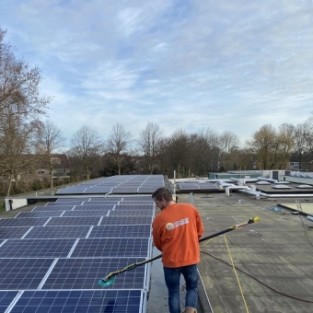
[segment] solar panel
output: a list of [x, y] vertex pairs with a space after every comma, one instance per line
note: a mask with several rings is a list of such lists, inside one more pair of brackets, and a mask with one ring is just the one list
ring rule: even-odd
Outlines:
[[155, 207], [154, 204], [120, 204], [115, 206], [114, 210], [140, 210], [144, 211], [144, 210], [148, 211], [153, 212]]
[[111, 204], [115, 204], [120, 201], [121, 201], [122, 198], [120, 197], [91, 197], [89, 200], [90, 203], [98, 202]]
[[53, 259], [0, 259], [0, 289], [5, 290], [33, 289], [37, 289], [43, 278], [53, 262]]
[[157, 187], [153, 186], [154, 187], [150, 186], [151, 187], [147, 186], [149, 187], [142, 186], [144, 187], [140, 187], [138, 190], [138, 193], [150, 193], [152, 194], [155, 190], [159, 188], [160, 186]]
[[33, 227], [29, 233], [24, 237], [27, 239], [45, 239], [66, 238], [85, 238], [90, 229], [90, 226], [79, 226], [81, 227], [71, 226], [64, 227], [56, 226], [48, 226], [46, 227]]
[[17, 295], [19, 293], [15, 291], [0, 291], [0, 312], [7, 312], [6, 310]]
[[80, 199], [76, 198], [66, 198], [64, 199], [60, 198], [58, 199], [53, 203], [60, 204], [67, 204], [76, 205], [80, 205], [84, 202], [89, 200], [90, 199], [79, 198]]
[[15, 240], [9, 239], [1, 246], [0, 253], [0, 258], [49, 258], [66, 257], [69, 253], [75, 241], [74, 239], [60, 239], [38, 240], [27, 239], [19, 240]]
[[77, 187], [67, 187], [69, 188], [64, 188], [59, 190], [54, 194], [58, 195], [62, 195], [62, 194], [66, 195], [83, 194], [86, 189], [86, 187], [79, 188]]
[[114, 187], [111, 192], [112, 193], [137, 193], [138, 187], [134, 187], [122, 186], [117, 186], [119, 187]]
[[1, 227], [0, 230], [0, 239], [19, 238], [21, 238], [29, 231], [30, 227], [24, 227], [20, 226], [22, 227]]
[[[103, 289], [98, 283], [98, 279], [119, 268], [123, 268], [130, 264], [143, 261], [143, 258], [114, 258], [94, 259], [73, 258], [69, 259], [59, 259], [43, 285], [41, 289]], [[124, 274], [117, 275], [116, 280], [113, 285], [107, 287], [110, 289], [143, 289], [145, 286], [145, 276], [146, 267], [143, 265], [134, 270], [125, 272]]]
[[151, 224], [153, 219], [153, 217], [151, 216], [129, 216], [117, 217], [113, 217], [107, 216], [109, 217], [103, 217], [101, 220], [100, 225], [131, 225], [136, 224], [140, 225], [145, 224]]
[[110, 211], [108, 216], [112, 216], [113, 217], [118, 216], [116, 217], [121, 216], [121, 217], [124, 216], [147, 216], [151, 217], [153, 215], [153, 211], [137, 210], [113, 210], [111, 211]]
[[90, 188], [89, 188], [84, 191], [84, 194], [96, 194], [107, 193], [111, 191], [112, 187], [113, 186], [94, 186]]
[[143, 237], [150, 238], [151, 234], [151, 226], [152, 225], [149, 224], [145, 225], [113, 225], [99, 226], [93, 227], [88, 237], [89, 238], [102, 238], [106, 237], [117, 238], [122, 238], [127, 237], [125, 238]]
[[133, 238], [121, 239], [113, 238], [105, 239], [107, 238], [100, 239], [97, 238], [93, 239], [80, 239], [70, 257], [86, 257], [84, 258], [93, 257], [144, 257], [148, 257], [150, 242], [148, 238]]
[[48, 211], [60, 211], [71, 210], [75, 208], [75, 205], [64, 205], [60, 204], [58, 205], [57, 204], [53, 205], [41, 206], [36, 206], [32, 211], [32, 212], [36, 212], [41, 211], [39, 212]]
[[49, 217], [41, 218], [33, 217], [35, 218], [18, 218], [10, 219], [12, 218], [2, 219], [0, 221], [0, 227], [7, 226], [33, 226], [37, 225], [38, 226], [42, 226], [48, 221]]
[[74, 207], [76, 208], [72, 211], [78, 211], [85, 210], [83, 211], [92, 210], [100, 210], [98, 209], [105, 210], [112, 210], [114, 208], [115, 204], [101, 204], [85, 203], [82, 205]]
[[24, 291], [18, 299], [17, 302], [9, 313], [32, 313], [36, 312], [59, 313], [74, 313], [72, 312], [91, 313], [99, 312], [108, 313], [142, 313], [141, 307], [145, 302], [146, 294], [140, 290], [97, 290], [51, 291], [43, 291]]
[[75, 226], [83, 226], [90, 225], [88, 226], [96, 225], [100, 222], [101, 218], [102, 217], [52, 217], [48, 223], [47, 222], [47, 226]]
[[[20, 213], [17, 218], [4, 220], [0, 218], [0, 285], [0, 289], [11, 289], [11, 294], [0, 293], [0, 313], [2, 308], [1, 296], [8, 297], [2, 311], [19, 313], [48, 312], [68, 313], [85, 312], [114, 312], [145, 313], [146, 292], [150, 282], [150, 263], [118, 275], [114, 284], [104, 291], [97, 281], [111, 272], [151, 257], [152, 252], [151, 233], [151, 224], [154, 216], [155, 206], [151, 196], [133, 196], [127, 194], [107, 197], [103, 196], [97, 197], [93, 196], [60, 198], [54, 202], [49, 202], [44, 206], [38, 206], [31, 212]], [[136, 189], [147, 184], [146, 188], [151, 188], [150, 175], [129, 175], [122, 177], [115, 177], [86, 182], [79, 187], [70, 187], [63, 193], [74, 192], [82, 193], [101, 190], [119, 186], [124, 189]], [[112, 216], [106, 216], [109, 211]]]
[[66, 211], [61, 211], [55, 210], [57, 211], [46, 211], [40, 212], [42, 211], [34, 212], [21, 212], [15, 217], [18, 218], [25, 218], [42, 217], [47, 217], [60, 216]]
[[97, 217], [106, 216], [110, 210], [79, 210], [77, 211], [67, 211], [61, 216], [68, 217]]

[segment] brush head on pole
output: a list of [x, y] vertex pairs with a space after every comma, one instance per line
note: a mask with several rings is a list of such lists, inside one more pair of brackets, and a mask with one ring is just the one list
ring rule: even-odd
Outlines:
[[103, 287], [107, 287], [114, 283], [116, 278], [117, 277], [113, 276], [110, 278], [100, 279], [98, 282], [98, 284], [102, 286]]

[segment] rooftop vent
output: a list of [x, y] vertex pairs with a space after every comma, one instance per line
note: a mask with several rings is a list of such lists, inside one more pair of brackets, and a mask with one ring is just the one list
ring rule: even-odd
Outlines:
[[257, 182], [256, 183], [256, 184], [261, 185], [270, 185], [271, 183], [267, 181], [259, 181]]
[[308, 189], [313, 188], [313, 186], [304, 184], [296, 186], [296, 188], [304, 189]]
[[283, 184], [276, 184], [278, 185], [275, 185], [271, 188], [280, 189], [291, 189], [291, 187]]

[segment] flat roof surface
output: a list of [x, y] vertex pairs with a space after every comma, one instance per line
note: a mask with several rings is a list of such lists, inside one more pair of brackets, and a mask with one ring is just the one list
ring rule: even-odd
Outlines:
[[[261, 312], [308, 313], [313, 312], [313, 299], [312, 295], [313, 285], [313, 224], [303, 214], [293, 215], [291, 210], [286, 209], [279, 211], [270, 210], [280, 203], [295, 203], [295, 199], [265, 199], [257, 200], [253, 197], [238, 193], [233, 193], [229, 196], [209, 193], [211, 194], [194, 194], [195, 204], [203, 218], [205, 229], [205, 235], [217, 232], [235, 224], [246, 221], [251, 217], [260, 216], [260, 222], [227, 233], [227, 241], [230, 253], [236, 268], [243, 294], [249, 311], [255, 313]], [[223, 234], [212, 240], [205, 246], [201, 247], [201, 260], [199, 268], [205, 288], [211, 303], [214, 313], [237, 312], [246, 312], [245, 306], [231, 262]], [[179, 202], [189, 202], [189, 195], [180, 195]], [[312, 204], [312, 200], [300, 199], [301, 203]]]

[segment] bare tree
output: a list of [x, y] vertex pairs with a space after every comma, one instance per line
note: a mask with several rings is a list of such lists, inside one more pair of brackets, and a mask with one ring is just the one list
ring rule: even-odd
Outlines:
[[279, 128], [279, 130], [277, 136], [277, 140], [279, 143], [279, 150], [281, 166], [283, 168], [287, 168], [289, 164], [290, 158], [292, 154], [294, 146], [294, 142], [295, 128], [292, 124], [284, 123]]
[[[0, 28], [0, 125], [0, 142], [1, 160], [0, 169], [8, 178], [8, 189], [7, 194], [10, 194], [12, 182], [25, 165], [29, 159], [32, 159], [29, 154], [31, 148], [29, 143], [37, 124], [39, 116], [45, 113], [46, 106], [50, 101], [50, 99], [40, 94], [39, 89], [39, 84], [41, 80], [40, 70], [36, 67], [31, 68], [23, 59], [19, 60], [12, 51], [10, 44], [4, 42], [5, 31]], [[16, 183], [19, 181], [15, 179]]]
[[122, 154], [122, 153], [126, 152], [129, 144], [130, 144], [131, 140], [131, 133], [125, 130], [123, 125], [116, 123], [112, 128], [107, 144], [107, 151], [113, 156], [115, 165], [117, 167], [117, 171], [118, 175], [121, 175], [122, 159], [123, 161]]
[[158, 124], [157, 124], [149, 122], [148, 123], [146, 127], [140, 134], [138, 141], [137, 141], [139, 149], [143, 154], [144, 159], [145, 161], [146, 171], [151, 174], [153, 173], [154, 166], [155, 164], [156, 158], [159, 148], [159, 144], [161, 139], [162, 133]]
[[309, 133], [309, 129], [307, 128], [307, 124], [303, 123], [305, 124], [299, 124], [295, 127], [294, 136], [294, 140], [295, 152], [297, 153], [299, 160], [299, 169], [301, 169], [302, 165], [302, 157], [306, 150], [306, 143], [307, 145], [306, 137], [307, 135], [305, 134]]
[[218, 144], [221, 151], [222, 152], [228, 154], [229, 154], [238, 149], [240, 141], [239, 140], [238, 136], [234, 133], [229, 131], [226, 131], [220, 135]]
[[266, 124], [260, 128], [260, 130], [254, 133], [252, 140], [247, 142], [248, 145], [254, 152], [258, 161], [258, 163], [261, 169], [271, 169], [273, 162], [273, 147], [276, 141], [276, 131], [270, 124]]
[[34, 146], [38, 155], [42, 156], [42, 161], [45, 165], [49, 171], [50, 175], [50, 186], [52, 189], [53, 185], [53, 176], [54, 172], [55, 164], [54, 160], [52, 158], [52, 154], [56, 153], [61, 148], [64, 143], [65, 139], [61, 134], [61, 130], [54, 124], [51, 121], [47, 120], [43, 123], [41, 123], [36, 134], [36, 138], [34, 144]]
[[218, 145], [220, 152], [219, 161], [221, 165], [220, 169], [222, 168], [223, 170], [232, 168], [234, 161], [233, 163], [235, 153], [239, 148], [239, 140], [238, 136], [234, 133], [229, 131], [226, 131], [219, 136]]
[[35, 121], [28, 123], [24, 122], [19, 116], [9, 114], [6, 118], [0, 117], [0, 121], [2, 126], [0, 132], [0, 154], [1, 158], [0, 165], [0, 175], [7, 177], [7, 190], [6, 195], [8, 196], [11, 194], [12, 182], [15, 181], [15, 185], [18, 185], [20, 174], [32, 168], [33, 163], [36, 161], [35, 156], [31, 155], [31, 141], [36, 125]]
[[36, 67], [31, 68], [24, 60], [18, 60], [13, 53], [10, 45], [4, 42], [5, 31], [0, 28], [0, 115], [5, 117], [9, 114], [21, 115], [25, 117], [34, 116], [45, 113], [46, 106], [50, 101], [50, 99], [40, 94], [39, 89], [39, 84], [41, 80], [40, 70]]
[[83, 171], [86, 176], [86, 179], [90, 179], [90, 175], [92, 171], [92, 167], [99, 159], [103, 155], [104, 151], [104, 145], [97, 132], [95, 128], [84, 125], [75, 133], [71, 140], [71, 148], [69, 152], [70, 158], [77, 160], [77, 167], [82, 167]]

